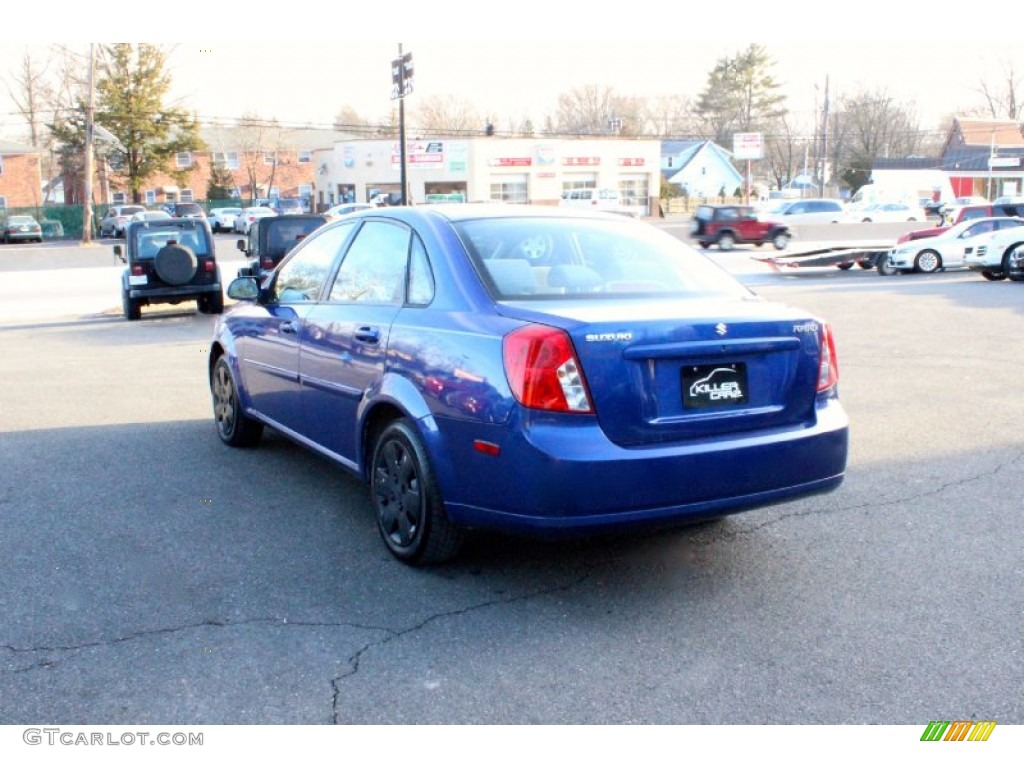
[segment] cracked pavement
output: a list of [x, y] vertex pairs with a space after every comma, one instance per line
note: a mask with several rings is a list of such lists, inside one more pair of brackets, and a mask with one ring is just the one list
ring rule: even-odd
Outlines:
[[836, 327], [842, 392], [853, 427], [848, 479], [837, 492], [685, 529], [590, 540], [549, 542], [475, 535], [460, 558], [444, 566], [416, 570], [395, 562], [379, 541], [363, 486], [332, 465], [272, 434], [255, 451], [227, 451], [214, 434], [202, 370], [211, 319], [170, 309], [131, 326], [113, 318], [0, 330], [4, 353], [0, 433], [0, 723], [156, 724], [597, 723], [912, 723], [963, 717], [1023, 722], [1019, 671], [1024, 660], [1024, 560], [1019, 518], [1022, 458], [1019, 337], [1024, 288], [955, 274], [888, 278], [856, 273], [814, 278], [764, 277], [759, 292], [817, 311]]

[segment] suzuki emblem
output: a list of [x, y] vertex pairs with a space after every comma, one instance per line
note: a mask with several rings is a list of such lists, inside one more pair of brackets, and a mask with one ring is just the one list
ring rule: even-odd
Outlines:
[[723, 336], [727, 334], [728, 330], [727, 324], [722, 323], [718, 323], [715, 328], [716, 332], [719, 336]]

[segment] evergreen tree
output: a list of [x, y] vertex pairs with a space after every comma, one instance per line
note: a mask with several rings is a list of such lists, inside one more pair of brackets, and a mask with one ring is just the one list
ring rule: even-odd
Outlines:
[[704, 120], [706, 133], [719, 145], [731, 147], [733, 134], [744, 132], [762, 132], [771, 122], [785, 115], [785, 97], [781, 92], [781, 87], [771, 74], [772, 62], [763, 46], [751, 44], [745, 51], [731, 58], [727, 56], [720, 59], [709, 74], [706, 87], [698, 97], [696, 112]]
[[160, 47], [150, 44], [117, 43], [102, 48], [97, 68], [95, 121], [114, 135], [125, 148], [122, 174], [134, 202], [141, 203], [145, 179], [158, 172], [173, 170], [171, 165], [177, 153], [203, 149], [196, 119], [185, 110], [166, 104], [171, 80], [166, 64], [166, 54]]

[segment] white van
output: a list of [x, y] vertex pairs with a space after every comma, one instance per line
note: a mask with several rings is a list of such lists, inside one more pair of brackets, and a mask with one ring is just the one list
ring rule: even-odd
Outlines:
[[638, 215], [641, 211], [640, 206], [632, 206], [625, 203], [617, 190], [605, 188], [599, 189], [585, 188], [563, 191], [560, 202], [560, 206], [579, 207], [597, 211], [607, 211], [634, 216]]

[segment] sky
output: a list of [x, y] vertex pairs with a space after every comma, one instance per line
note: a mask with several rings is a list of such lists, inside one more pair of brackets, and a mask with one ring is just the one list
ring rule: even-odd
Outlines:
[[[328, 126], [344, 104], [371, 120], [390, 112], [390, 63], [401, 46], [413, 55], [417, 88], [405, 103], [408, 111], [417, 99], [435, 95], [462, 98], [497, 124], [529, 117], [538, 126], [556, 107], [559, 94], [584, 85], [606, 85], [622, 96], [699, 95], [715, 62], [756, 42], [766, 48], [792, 115], [809, 123], [822, 101], [827, 77], [833, 105], [838, 94], [880, 90], [915, 108], [923, 128], [935, 128], [947, 114], [981, 104], [980, 83], [1000, 84], [1010, 65], [1024, 76], [1024, 48], [1012, 43], [1013, 25], [989, 24], [975, 16], [967, 32], [919, 4], [895, 12], [878, 0], [827, 7], [819, 2], [752, 3], [742, 0], [719, 6], [653, 0], [638, 4], [524, 0], [509, 3], [461, 2], [359, 4], [314, 0], [285, 11], [278, 5], [265, 12], [250, 4], [248, 17], [233, 7], [220, 10], [189, 0], [174, 5], [174, 18], [193, 17], [194, 23], [158, 24], [143, 18], [128, 20], [117, 31], [125, 38], [160, 43], [170, 49], [173, 98], [206, 120], [233, 120], [248, 112], [287, 123]], [[15, 140], [24, 136], [24, 124], [14, 112], [7, 86], [26, 50], [44, 61], [55, 43], [86, 57], [89, 43], [72, 41], [112, 34], [89, 12], [77, 20], [70, 9], [37, 40], [0, 44], [0, 138]], [[183, 32], [203, 31], [197, 42], [182, 42]]]

